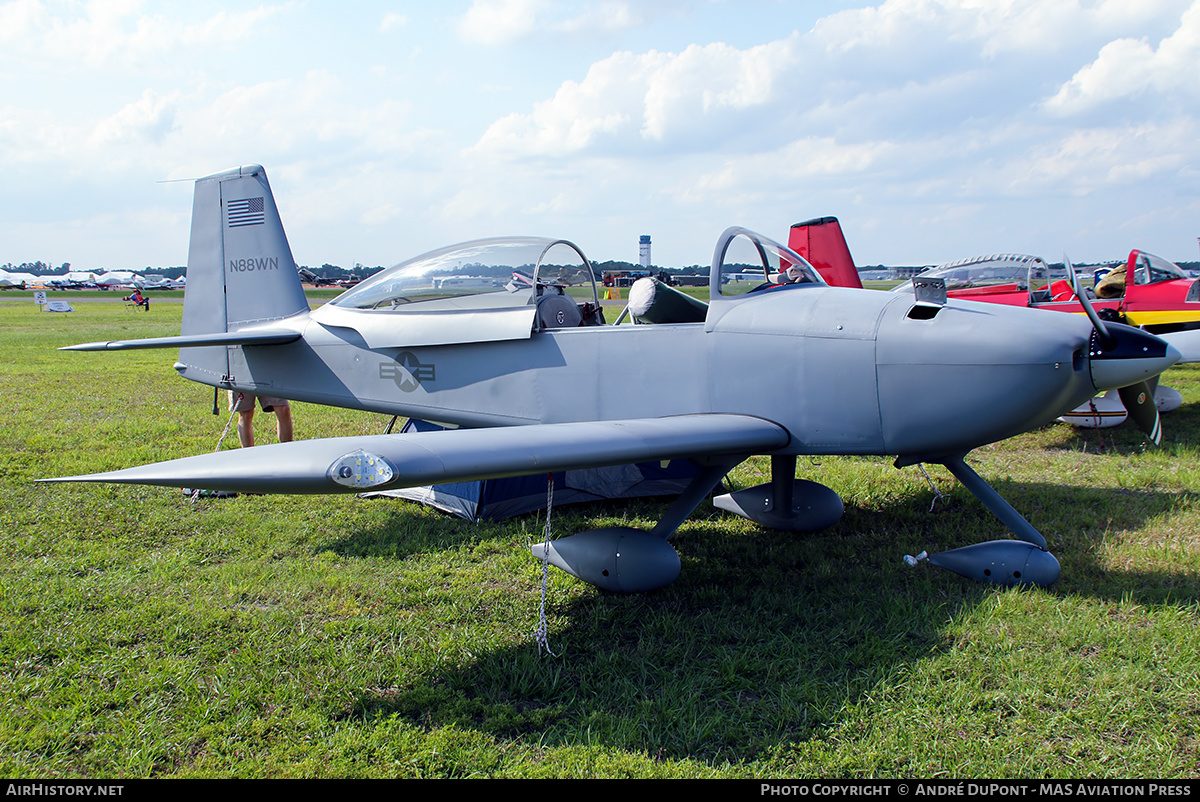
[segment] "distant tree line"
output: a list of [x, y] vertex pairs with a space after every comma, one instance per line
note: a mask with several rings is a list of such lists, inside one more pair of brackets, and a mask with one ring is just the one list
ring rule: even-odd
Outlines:
[[30, 273], [35, 275], [62, 274], [68, 273], [71, 267], [70, 263], [64, 262], [58, 267], [43, 262], [39, 260], [33, 263], [24, 262], [15, 266], [11, 263], [0, 264], [0, 268], [8, 272], [19, 272]]
[[335, 280], [355, 278], [364, 279], [382, 270], [383, 266], [368, 267], [357, 262], [350, 270], [337, 265], [325, 263], [318, 268], [305, 265], [297, 265], [298, 268], [310, 271], [318, 277]]

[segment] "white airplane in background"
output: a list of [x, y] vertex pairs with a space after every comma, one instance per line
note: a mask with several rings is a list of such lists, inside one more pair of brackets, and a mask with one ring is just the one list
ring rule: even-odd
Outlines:
[[17, 288], [28, 287], [42, 283], [42, 278], [32, 274], [23, 272], [19, 273], [0, 270], [0, 287], [11, 288]]
[[145, 283], [144, 277], [130, 271], [109, 271], [97, 277], [95, 284], [102, 288], [109, 288], [132, 287], [142, 288]]
[[43, 280], [50, 286], [60, 289], [82, 289], [95, 287], [97, 275], [93, 272], [87, 271], [69, 271], [61, 276], [44, 276]]

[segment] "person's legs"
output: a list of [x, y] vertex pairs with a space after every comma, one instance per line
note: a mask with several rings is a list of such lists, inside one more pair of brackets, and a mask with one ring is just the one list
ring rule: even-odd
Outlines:
[[254, 408], [248, 410], [240, 411], [238, 415], [237, 431], [240, 444], [243, 448], [255, 446], [255, 441], [253, 427]]
[[255, 406], [255, 397], [241, 392], [229, 391], [229, 409], [238, 413], [237, 431], [239, 442], [242, 447], [250, 447], [254, 446], [253, 417]]
[[290, 442], [293, 438], [293, 424], [290, 407], [285, 405], [276, 405], [273, 410], [276, 416], [277, 433], [279, 442]]

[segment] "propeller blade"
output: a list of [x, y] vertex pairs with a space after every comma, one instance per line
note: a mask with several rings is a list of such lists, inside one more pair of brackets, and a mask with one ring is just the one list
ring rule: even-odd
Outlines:
[[1096, 331], [1102, 345], [1110, 350], [1114, 346], [1116, 341], [1106, 325], [1095, 310], [1084, 291], [1079, 277], [1067, 255], [1064, 252], [1064, 263], [1072, 282], [1075, 294]]
[[1160, 442], [1162, 432], [1160, 419], [1153, 392], [1150, 387], [1148, 382], [1141, 383], [1119, 388], [1119, 395], [1129, 415], [1142, 430], [1157, 446]]

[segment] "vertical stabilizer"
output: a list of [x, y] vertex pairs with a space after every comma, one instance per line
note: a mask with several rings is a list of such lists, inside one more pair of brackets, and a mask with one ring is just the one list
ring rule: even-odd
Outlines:
[[791, 227], [788, 246], [810, 262], [831, 286], [863, 288], [837, 217], [823, 217], [795, 224]]
[[[306, 312], [309, 308], [264, 169], [258, 165], [246, 165], [196, 180], [182, 326], [182, 335], [189, 335], [232, 331]], [[229, 347], [182, 348], [177, 369], [184, 377], [209, 384], [221, 384], [229, 374]]]

